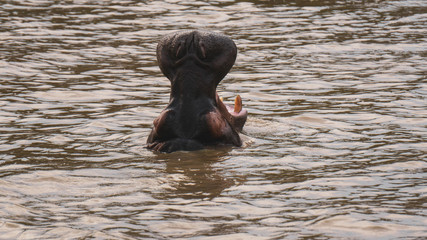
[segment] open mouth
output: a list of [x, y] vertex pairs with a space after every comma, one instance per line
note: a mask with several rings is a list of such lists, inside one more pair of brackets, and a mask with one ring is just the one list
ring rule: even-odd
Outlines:
[[234, 106], [228, 105], [229, 104], [224, 104], [223, 100], [216, 93], [216, 99], [218, 108], [220, 112], [228, 121], [235, 129], [236, 131], [241, 132], [245, 123], [247, 119], [247, 110], [243, 108], [241, 96], [237, 95], [234, 102]]

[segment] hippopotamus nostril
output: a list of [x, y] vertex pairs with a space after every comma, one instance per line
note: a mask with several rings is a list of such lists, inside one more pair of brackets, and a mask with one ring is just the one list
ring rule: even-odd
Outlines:
[[204, 44], [203, 41], [200, 40], [199, 42], [199, 46], [198, 57], [203, 60], [207, 58], [206, 53], [206, 49]]
[[179, 59], [183, 58], [186, 54], [186, 46], [185, 48], [186, 42], [184, 41], [180, 41], [178, 44], [177, 48], [176, 49], [175, 57], [178, 59]]
[[196, 35], [199, 33], [195, 32], [188, 37], [187, 42], [187, 55], [190, 55], [198, 58], [202, 60], [205, 59], [206, 59], [206, 49], [205, 45], [200, 37], [201, 36]]
[[182, 40], [177, 43], [177, 48], [176, 46], [174, 54], [177, 60], [181, 59], [186, 56], [195, 56], [201, 59], [205, 59], [206, 55], [205, 46], [204, 46], [202, 41], [197, 38], [196, 33], [193, 33], [185, 39]]

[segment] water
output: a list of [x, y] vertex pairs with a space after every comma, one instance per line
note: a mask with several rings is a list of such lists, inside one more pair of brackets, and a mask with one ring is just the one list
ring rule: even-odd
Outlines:
[[[178, 1], [61, 1], [23, 0], [2, 2], [0, 9], [0, 239], [330, 239], [423, 239], [427, 237], [426, 199], [427, 185], [427, 80], [427, 4], [422, 0], [370, 1]], [[217, 89], [228, 103], [239, 93], [250, 115], [244, 130], [245, 147], [241, 148], [214, 149], [188, 153], [157, 154], [144, 149], [144, 143], [154, 120], [168, 101], [169, 83], [158, 68], [155, 59], [156, 44], [163, 35], [180, 29], [205, 29], [224, 33], [235, 41], [239, 50], [236, 64]]]

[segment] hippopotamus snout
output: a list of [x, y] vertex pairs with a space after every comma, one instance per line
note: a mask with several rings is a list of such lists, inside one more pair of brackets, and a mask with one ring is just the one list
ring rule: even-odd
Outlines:
[[185, 36], [180, 39], [177, 47], [172, 54], [176, 54], [175, 55], [178, 60], [178, 62], [182, 62], [186, 60], [188, 58], [193, 58], [202, 61], [207, 58], [206, 53], [205, 45], [198, 35], [198, 32], [193, 32]]

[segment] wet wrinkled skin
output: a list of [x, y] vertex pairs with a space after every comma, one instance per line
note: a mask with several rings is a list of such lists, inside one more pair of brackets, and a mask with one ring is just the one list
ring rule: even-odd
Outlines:
[[237, 53], [237, 48], [231, 39], [221, 34], [201, 31], [184, 31], [170, 34], [162, 38], [157, 47], [157, 59], [161, 70], [171, 83], [170, 103], [154, 121], [154, 126], [147, 140], [147, 147], [155, 151], [166, 152], [199, 150], [207, 146], [220, 145], [228, 145], [241, 146], [242, 142], [238, 134], [242, 129], [247, 117], [247, 111], [241, 108], [241, 98], [237, 97], [235, 107], [226, 106], [220, 99], [215, 89], [219, 83], [226, 75], [234, 64]]

